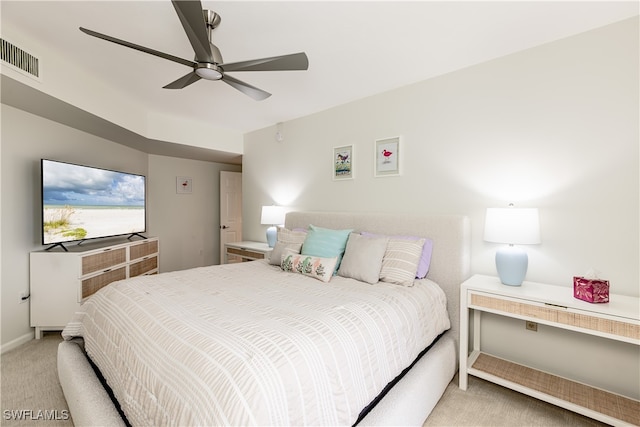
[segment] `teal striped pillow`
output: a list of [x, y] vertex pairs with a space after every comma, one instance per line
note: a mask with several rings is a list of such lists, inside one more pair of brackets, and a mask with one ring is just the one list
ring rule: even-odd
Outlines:
[[309, 225], [308, 231], [302, 247], [301, 254], [327, 258], [338, 257], [334, 271], [334, 275], [337, 272], [344, 253], [349, 235], [354, 230], [335, 230]]

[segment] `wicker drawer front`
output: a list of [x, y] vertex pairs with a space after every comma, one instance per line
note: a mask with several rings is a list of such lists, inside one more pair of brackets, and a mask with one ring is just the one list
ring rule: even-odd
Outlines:
[[555, 309], [518, 302], [476, 294], [471, 294], [471, 303], [472, 305], [486, 308], [502, 312], [510, 313], [533, 318], [557, 322], [557, 310]]
[[134, 263], [130, 265], [130, 269], [129, 271], [130, 277], [138, 276], [155, 269], [158, 267], [157, 257], [152, 257], [147, 259]]
[[635, 339], [640, 339], [640, 325], [636, 325], [620, 321], [612, 320], [604, 318], [600, 318], [582, 314], [569, 312], [558, 312], [558, 322], [564, 324], [597, 331]]
[[82, 274], [83, 276], [87, 274], [107, 269], [108, 268], [126, 262], [126, 248], [119, 248], [112, 250], [106, 251], [92, 255], [82, 257]]
[[158, 252], [158, 240], [149, 242], [145, 242], [131, 246], [130, 249], [130, 259], [133, 260], [141, 258]]
[[497, 311], [519, 315], [529, 318], [545, 320], [556, 323], [630, 338], [640, 339], [640, 325], [633, 324], [599, 317], [592, 315], [570, 312], [565, 309], [554, 308], [541, 306], [508, 300], [472, 293], [471, 296], [471, 305], [481, 307]]
[[81, 298], [83, 299], [91, 295], [96, 292], [103, 287], [115, 281], [125, 279], [126, 277], [126, 267], [120, 267], [122, 268], [115, 269], [84, 280], [82, 280], [82, 294]]
[[229, 248], [227, 248], [227, 253], [231, 255], [238, 255], [242, 257], [249, 258], [262, 259], [264, 258], [264, 254], [260, 252], [257, 252], [245, 249]]

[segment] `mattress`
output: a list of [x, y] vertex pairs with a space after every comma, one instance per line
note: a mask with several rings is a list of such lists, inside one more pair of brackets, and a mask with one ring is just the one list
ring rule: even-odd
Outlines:
[[83, 337], [87, 354], [99, 369], [116, 397], [128, 421], [134, 425], [353, 425], [361, 411], [439, 335], [450, 327], [444, 292], [432, 280], [417, 280], [411, 288], [380, 282], [374, 285], [336, 276], [327, 283], [269, 265], [263, 260], [248, 263], [221, 265], [135, 278], [111, 284], [87, 300], [63, 332], [63, 338]]

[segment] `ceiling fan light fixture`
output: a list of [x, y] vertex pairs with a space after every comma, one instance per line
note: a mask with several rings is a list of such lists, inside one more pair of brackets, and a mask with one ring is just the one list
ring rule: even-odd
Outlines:
[[195, 69], [195, 73], [200, 77], [207, 80], [220, 80], [223, 76], [221, 72], [217, 70], [216, 66], [212, 64], [202, 64], [205, 66], [201, 66]]

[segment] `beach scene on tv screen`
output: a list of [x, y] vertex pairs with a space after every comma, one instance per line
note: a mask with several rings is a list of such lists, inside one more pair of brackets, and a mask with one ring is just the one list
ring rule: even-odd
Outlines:
[[47, 244], [104, 237], [145, 231], [145, 182], [143, 176], [52, 161], [43, 161], [43, 243]]

